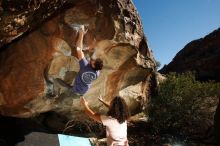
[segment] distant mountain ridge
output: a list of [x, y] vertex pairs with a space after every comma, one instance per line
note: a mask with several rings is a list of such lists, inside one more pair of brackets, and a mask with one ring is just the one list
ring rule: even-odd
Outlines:
[[182, 50], [178, 52], [171, 62], [167, 65], [164, 66], [159, 72], [165, 74], [171, 72], [175, 72], [180, 73], [190, 71], [196, 71], [196, 74], [199, 79], [204, 80], [215, 80], [220, 81], [220, 32], [220, 28], [217, 29], [203, 38], [198, 39], [191, 42], [186, 45]]

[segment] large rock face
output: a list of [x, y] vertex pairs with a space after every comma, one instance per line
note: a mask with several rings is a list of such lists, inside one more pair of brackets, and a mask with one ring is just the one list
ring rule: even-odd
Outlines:
[[219, 77], [220, 71], [220, 59], [219, 61], [220, 55], [220, 29], [218, 29], [203, 38], [193, 41], [186, 45], [174, 58], [169, 64], [163, 67], [160, 71], [161, 73], [176, 72], [180, 72], [178, 73], [189, 71], [193, 71], [193, 70], [197, 72], [198, 78], [205, 80], [208, 79], [212, 79], [220, 81], [220, 75]]
[[[54, 111], [60, 114], [69, 116], [67, 118], [80, 118], [82, 117], [79, 99], [74, 99], [67, 98], [59, 99], [47, 98], [46, 95], [53, 88], [53, 78], [59, 78], [68, 83], [72, 82], [76, 73], [79, 69], [78, 61], [75, 56], [71, 56], [71, 48], [74, 48], [77, 36], [77, 29], [72, 28], [68, 25], [79, 24], [86, 24], [89, 29], [85, 36], [84, 45], [87, 46], [93, 44], [94, 49], [84, 53], [88, 56], [94, 53], [99, 57], [104, 60], [104, 67], [99, 78], [93, 83], [91, 88], [85, 96], [92, 107], [100, 112], [104, 112], [106, 110], [96, 98], [101, 94], [106, 101], [110, 101], [115, 95], [120, 94], [125, 98], [128, 103], [131, 110], [135, 112], [140, 107], [139, 101], [147, 101], [147, 96], [150, 91], [151, 78], [155, 69], [155, 62], [144, 36], [140, 19], [135, 8], [130, 0], [109, 1], [103, 0], [98, 1], [84, 0], [79, 1], [74, 1], [67, 10], [54, 17], [35, 30], [25, 35], [21, 38], [9, 45], [1, 49], [0, 58], [0, 111], [2, 115], [21, 117], [30, 117], [48, 111]], [[12, 40], [11, 36], [6, 36], [3, 40]], [[38, 19], [34, 20], [39, 23], [43, 21]], [[18, 37], [19, 33], [14, 35]]]

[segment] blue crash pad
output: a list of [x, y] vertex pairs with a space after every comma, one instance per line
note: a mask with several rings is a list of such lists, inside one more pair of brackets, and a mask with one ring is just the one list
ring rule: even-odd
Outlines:
[[92, 146], [89, 140], [89, 138], [80, 137], [74, 136], [65, 135], [61, 134], [58, 134], [58, 137], [60, 146]]

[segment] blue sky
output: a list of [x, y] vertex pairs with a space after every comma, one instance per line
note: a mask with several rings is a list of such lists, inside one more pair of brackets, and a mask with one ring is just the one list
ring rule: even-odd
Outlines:
[[210, 33], [216, 29], [220, 27], [220, 0], [133, 0], [134, 3], [137, 9], [142, 21], [144, 29], [144, 32], [147, 37], [149, 47], [152, 49], [155, 59], [161, 63], [162, 68], [164, 64], [168, 64], [175, 56], [185, 45], [193, 40], [201, 38]]

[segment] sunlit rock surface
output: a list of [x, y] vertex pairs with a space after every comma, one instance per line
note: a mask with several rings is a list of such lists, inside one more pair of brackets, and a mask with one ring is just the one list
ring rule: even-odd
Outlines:
[[[105, 112], [106, 108], [96, 99], [100, 94], [106, 101], [110, 101], [114, 96], [119, 94], [123, 95], [125, 99], [129, 99], [128, 103], [134, 114], [139, 111], [137, 107], [141, 104], [144, 108], [142, 101], [146, 103], [150, 92], [153, 72], [155, 71], [155, 62], [152, 53], [147, 44], [147, 40], [144, 36], [141, 21], [133, 4], [130, 0], [110, 1], [102, 0], [98, 1], [84, 0], [80, 1], [71, 1], [70, 6], [65, 1], [65, 5], [71, 7], [64, 11], [60, 11], [60, 13], [41, 25], [37, 29], [24, 35], [12, 43], [1, 48], [0, 59], [0, 111], [2, 115], [21, 117], [31, 117], [47, 111], [54, 111], [60, 114], [65, 115], [69, 118], [83, 118], [79, 99], [72, 99], [68, 98], [58, 99], [46, 97], [46, 94], [51, 91], [54, 78], [59, 78], [63, 80], [67, 83], [71, 84], [75, 74], [79, 69], [78, 61], [75, 56], [71, 56], [71, 47], [74, 50], [77, 34], [77, 28], [70, 27], [70, 25], [83, 24], [88, 27], [88, 31], [85, 36], [84, 42], [84, 46], [94, 45], [94, 49], [85, 52], [87, 57], [94, 53], [104, 61], [104, 67], [99, 78], [93, 83], [91, 88], [85, 97], [93, 108], [100, 112]], [[34, 20], [27, 19], [24, 23], [29, 23], [35, 21], [41, 24], [42, 20], [38, 17], [33, 17]], [[141, 93], [135, 93], [134, 99], [129, 95], [136, 87]], [[7, 36], [2, 38], [13, 40], [12, 38]], [[6, 44], [8, 41], [2, 41]]]

